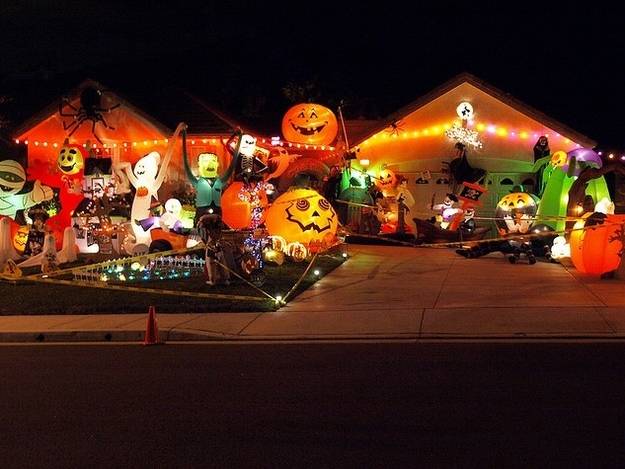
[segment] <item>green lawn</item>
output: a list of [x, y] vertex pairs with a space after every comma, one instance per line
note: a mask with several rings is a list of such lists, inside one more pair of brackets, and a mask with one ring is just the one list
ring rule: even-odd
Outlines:
[[[267, 298], [260, 301], [205, 298], [195, 298], [183, 295], [177, 296], [130, 291], [107, 290], [82, 286], [71, 286], [20, 281], [16, 283], [0, 282], [0, 293], [5, 299], [0, 308], [0, 315], [9, 315], [121, 313], [145, 313], [150, 305], [156, 305], [157, 312], [178, 313], [271, 311], [276, 309], [275, 302]], [[235, 278], [229, 286], [207, 286], [203, 276], [183, 279], [137, 282], [129, 283], [128, 286], [173, 290], [184, 292], [195, 292], [262, 297], [262, 294], [242, 281]], [[285, 296], [307, 268], [308, 262], [297, 263], [286, 262], [280, 266], [267, 263], [265, 269], [267, 279], [261, 288], [272, 296], [280, 295]], [[318, 269], [322, 276], [328, 273], [345, 261], [337, 250], [317, 257], [314, 265], [289, 300], [308, 288], [319, 278], [313, 272]], [[71, 276], [63, 276], [62, 279], [71, 279]]]

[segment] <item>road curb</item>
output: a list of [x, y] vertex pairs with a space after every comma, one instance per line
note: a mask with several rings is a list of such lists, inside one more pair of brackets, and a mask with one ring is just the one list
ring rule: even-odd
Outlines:
[[[427, 334], [420, 335], [414, 334], [338, 334], [316, 335], [312, 334], [286, 335], [251, 335], [245, 336], [197, 330], [179, 329], [172, 329], [166, 330], [160, 329], [159, 338], [165, 343], [170, 342], [229, 342], [236, 343], [257, 342], [261, 341], [270, 343], [289, 342], [327, 342], [331, 341], [352, 342], [390, 341], [437, 342], [452, 342], [456, 341], [475, 342], [498, 342], [502, 341], [515, 342], [532, 341], [536, 342], [557, 341], [595, 340], [610, 341], [625, 341], [625, 334], [601, 334], [597, 333], [581, 334], [548, 333], [542, 334]], [[0, 343], [68, 343], [91, 342], [143, 342], [145, 332], [138, 330], [107, 330], [87, 331], [17, 331], [0, 332]]]

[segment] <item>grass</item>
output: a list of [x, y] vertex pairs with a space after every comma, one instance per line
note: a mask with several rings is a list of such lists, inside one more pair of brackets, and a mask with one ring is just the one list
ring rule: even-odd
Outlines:
[[[145, 313], [150, 305], [155, 305], [158, 312], [171, 313], [248, 312], [272, 311], [276, 309], [276, 303], [268, 298], [257, 301], [245, 300], [196, 298], [182, 295], [176, 296], [144, 292], [109, 290], [87, 287], [80, 285], [74, 286], [20, 281], [16, 283], [0, 282], [0, 295], [7, 300], [0, 306], [0, 315], [77, 314], [102, 314]], [[204, 276], [184, 279], [138, 282], [128, 286], [174, 290], [185, 292], [195, 292], [262, 297], [262, 294], [242, 281], [234, 278], [229, 286], [222, 285], [210, 286], [206, 285]], [[297, 263], [286, 262], [280, 266], [267, 263], [265, 269], [267, 277], [261, 289], [273, 296], [280, 295], [284, 297], [302, 275], [308, 266], [308, 262]], [[337, 250], [317, 257], [315, 264], [298, 287], [288, 299], [291, 300], [311, 286], [321, 277], [340, 265], [344, 260]], [[322, 273], [318, 278], [313, 272], [318, 269]]]

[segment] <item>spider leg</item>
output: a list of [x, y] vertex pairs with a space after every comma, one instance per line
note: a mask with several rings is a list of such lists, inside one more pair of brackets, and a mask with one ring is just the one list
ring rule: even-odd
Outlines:
[[[68, 137], [71, 137], [73, 134], [81, 125], [85, 120], [86, 119], [82, 117], [73, 122], [75, 123], [72, 124], [75, 125], [75, 126], [68, 135]], [[71, 128], [71, 125], [70, 126]]]
[[62, 122], [64, 130], [66, 131], [73, 127], [74, 126], [78, 125], [78, 120], [76, 119], [74, 120], [68, 124], [67, 124], [64, 122]]
[[103, 143], [96, 133], [95, 131], [95, 127], [97, 122], [97, 120], [93, 120], [92, 127], [92, 133], [93, 135], [100, 144], [103, 145]]
[[[62, 116], [68, 117], [72, 117], [76, 115], [76, 114], [80, 112], [79, 108], [77, 108], [71, 104], [71, 102], [67, 99], [63, 99], [59, 104], [59, 114]], [[69, 106], [76, 113], [64, 113], [63, 110], [65, 106]]]
[[98, 120], [102, 122], [105, 127], [112, 130], [116, 130], [115, 129], [114, 127], [109, 125], [101, 114], [100, 116], [99, 114], [98, 119]]

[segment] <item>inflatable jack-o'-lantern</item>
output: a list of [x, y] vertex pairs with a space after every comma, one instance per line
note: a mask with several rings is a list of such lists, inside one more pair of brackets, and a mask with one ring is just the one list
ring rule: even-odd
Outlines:
[[78, 173], [83, 169], [84, 163], [84, 157], [80, 146], [76, 145], [70, 145], [66, 142], [61, 148], [57, 160], [57, 167], [64, 175], [74, 175]]
[[330, 109], [322, 105], [310, 103], [303, 103], [291, 107], [285, 114], [282, 121], [282, 132], [286, 140], [298, 143], [322, 145], [328, 145], [332, 143], [336, 137], [338, 129], [338, 125], [336, 117]]
[[496, 223], [499, 232], [502, 236], [508, 233], [521, 234], [527, 233], [534, 222], [538, 207], [537, 200], [533, 195], [523, 192], [513, 192], [503, 197], [498, 203], [495, 211]]
[[397, 183], [397, 178], [395, 173], [391, 170], [387, 169], [383, 169], [379, 174], [375, 182], [376, 186], [383, 192], [386, 197], [389, 193], [393, 191]]
[[592, 275], [599, 275], [616, 270], [620, 265], [623, 247], [622, 232], [625, 221], [625, 215], [607, 215], [599, 213], [595, 213], [575, 223], [570, 239], [570, 251], [572, 261], [578, 271]]
[[19, 254], [23, 254], [28, 240], [29, 229], [30, 228], [26, 225], [19, 227], [15, 233], [13, 237], [13, 245], [15, 249]]
[[[246, 199], [244, 185], [242, 182], [233, 182], [223, 193], [221, 198], [222, 216], [223, 221], [232, 229], [241, 229], [250, 227], [252, 220], [252, 205], [250, 201]], [[260, 200], [260, 204], [263, 209], [268, 205], [268, 199], [264, 190], [259, 190], [258, 195]], [[263, 218], [265, 211], [263, 210]]]
[[271, 236], [281, 236], [289, 243], [298, 242], [306, 245], [312, 241], [323, 241], [327, 234], [335, 235], [338, 225], [338, 218], [335, 211], [329, 202], [315, 191], [310, 189], [296, 189], [280, 195], [267, 211], [266, 226]]

